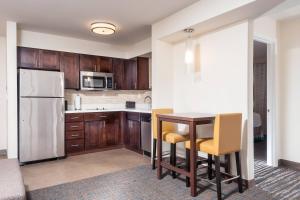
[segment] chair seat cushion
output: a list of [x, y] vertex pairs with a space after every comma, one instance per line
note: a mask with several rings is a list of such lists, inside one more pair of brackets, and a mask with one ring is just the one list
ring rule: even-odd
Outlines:
[[217, 154], [217, 150], [214, 144], [214, 140], [212, 139], [208, 139], [210, 140], [207, 140], [199, 144], [199, 147], [200, 151], [213, 155], [216, 155]]
[[18, 200], [24, 200], [26, 199], [25, 194], [25, 190], [21, 173], [19, 165], [17, 159], [4, 159], [0, 161], [0, 200], [13, 200], [11, 199]]
[[189, 140], [189, 135], [185, 134], [181, 134], [174, 132], [164, 132], [163, 135], [163, 141], [168, 142], [166, 143], [171, 143], [176, 144], [174, 143], [184, 142], [188, 140]]
[[[209, 139], [197, 139], [196, 141], [196, 145], [197, 151], [200, 151], [200, 143], [204, 142], [205, 141]], [[185, 143], [185, 147], [186, 149], [190, 149], [190, 141], [186, 141]]]

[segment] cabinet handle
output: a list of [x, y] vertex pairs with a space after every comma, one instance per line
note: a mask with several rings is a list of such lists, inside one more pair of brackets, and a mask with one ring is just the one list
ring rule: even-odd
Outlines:
[[76, 144], [78, 145], [71, 145], [71, 147], [79, 147], [81, 145]]
[[97, 117], [103, 118], [107, 118], [107, 116], [99, 116]]
[[94, 65], [94, 70], [96, 73], [96, 65]]
[[78, 137], [80, 135], [76, 134], [74, 134], [70, 136], [74, 137]]
[[73, 117], [70, 119], [78, 119], [80, 117]]
[[115, 83], [115, 89], [117, 89], [117, 83]]
[[137, 89], [137, 84], [135, 82], [134, 88]]
[[71, 126], [71, 128], [79, 128], [79, 126]]

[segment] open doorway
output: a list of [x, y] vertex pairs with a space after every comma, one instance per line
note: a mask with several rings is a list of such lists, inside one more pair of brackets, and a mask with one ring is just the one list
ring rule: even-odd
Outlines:
[[268, 120], [268, 103], [267, 99], [268, 95], [268, 62], [268, 45], [269, 44], [254, 40], [254, 46], [253, 44], [254, 49], [253, 70], [253, 115], [254, 149], [254, 160], [267, 161], [267, 154]]

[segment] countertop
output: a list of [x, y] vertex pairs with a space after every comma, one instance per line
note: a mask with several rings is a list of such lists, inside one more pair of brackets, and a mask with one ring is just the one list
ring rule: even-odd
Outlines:
[[102, 112], [118, 112], [122, 111], [126, 112], [130, 112], [147, 113], [151, 113], [151, 110], [141, 109], [136, 109], [120, 108], [109, 108], [107, 109], [91, 109], [75, 110], [69, 110], [65, 111], [66, 114], [71, 113], [85, 113]]

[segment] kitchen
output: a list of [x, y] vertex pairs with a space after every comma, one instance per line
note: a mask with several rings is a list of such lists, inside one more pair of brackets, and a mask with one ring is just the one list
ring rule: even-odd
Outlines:
[[[19, 107], [20, 113], [20, 162], [24, 164], [38, 161], [106, 150], [121, 148], [126, 148], [141, 154], [150, 156], [151, 136], [151, 92], [149, 80], [150, 62], [150, 54], [130, 59], [124, 59], [100, 56], [88, 55], [24, 47], [18, 47], [18, 58], [20, 101]], [[53, 90], [58, 90], [58, 96], [65, 100], [59, 104], [64, 104], [65, 111], [61, 111], [61, 106], [52, 111], [58, 116], [65, 112], [65, 118], [54, 117], [50, 113], [55, 106], [48, 102], [36, 107], [29, 108], [32, 102], [23, 103], [22, 99], [27, 99], [30, 95], [34, 101], [39, 97], [43, 100], [48, 97], [47, 91], [51, 94]], [[56, 128], [48, 130], [48, 135], [39, 136], [42, 126], [52, 127], [56, 124], [61, 127], [59, 132]], [[61, 78], [49, 79], [54, 73]], [[64, 90], [56, 89], [62, 86], [61, 82], [64, 82]], [[47, 115], [42, 115], [41, 110], [48, 111]], [[30, 130], [25, 124], [36, 128]], [[46, 146], [50, 148], [48, 154], [44, 147]], [[53, 135], [57, 138], [49, 140]], [[30, 116], [38, 116], [36, 119]], [[45, 152], [45, 155], [37, 152]], [[50, 140], [53, 144], [49, 145]]]

